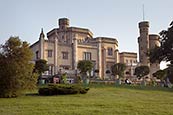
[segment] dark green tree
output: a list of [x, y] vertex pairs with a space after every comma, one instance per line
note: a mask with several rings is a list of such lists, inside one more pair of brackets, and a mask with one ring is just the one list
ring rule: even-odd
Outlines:
[[82, 78], [85, 79], [86, 79], [87, 76], [87, 72], [91, 73], [91, 71], [93, 67], [93, 63], [91, 61], [87, 60], [81, 60], [83, 61], [79, 61], [77, 67], [80, 71], [81, 75], [82, 73]]
[[169, 67], [168, 65], [168, 70], [169, 70], [167, 74], [167, 76], [173, 84], [173, 66], [171, 66], [173, 63], [173, 20], [167, 30], [164, 30], [160, 32], [160, 36], [161, 46], [159, 47], [154, 48], [156, 49], [151, 50], [150, 55], [150, 62], [153, 63], [157, 61], [161, 62], [162, 61], [170, 62], [171, 63]]
[[154, 78], [155, 76], [156, 78], [161, 80], [162, 82], [164, 80], [167, 74], [167, 71], [165, 70], [159, 70], [154, 73], [153, 74]]
[[121, 78], [124, 76], [124, 72], [126, 68], [126, 65], [122, 63], [118, 63], [114, 64], [111, 68], [112, 73], [114, 76], [118, 75], [120, 79]]
[[150, 60], [153, 64], [155, 61], [160, 61], [158, 62], [164, 61], [168, 61], [166, 62], [171, 61], [173, 61], [173, 21], [168, 28], [167, 30], [162, 30], [160, 33], [160, 38], [161, 46], [159, 47], [157, 47], [150, 52]]
[[40, 59], [36, 61], [35, 64], [34, 72], [38, 73], [40, 75], [44, 72], [48, 70], [49, 69], [47, 63], [47, 61], [43, 59]]
[[17, 37], [10, 37], [7, 42], [3, 45], [1, 45], [0, 54], [0, 93], [0, 97], [16, 97], [20, 94], [21, 90], [29, 88], [31, 86], [35, 86], [35, 74], [32, 73], [34, 65], [29, 61], [32, 59], [32, 52], [29, 47], [29, 45], [27, 42], [23, 42]]
[[140, 79], [149, 74], [150, 71], [148, 66], [139, 66], [135, 68], [135, 70], [134, 75], [136, 75], [139, 79], [140, 77]]

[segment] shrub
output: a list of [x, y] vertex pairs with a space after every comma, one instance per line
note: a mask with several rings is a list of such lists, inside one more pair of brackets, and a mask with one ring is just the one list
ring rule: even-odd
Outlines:
[[38, 93], [39, 91], [39, 95], [46, 95], [44, 96], [53, 95], [59, 95], [74, 94], [83, 94], [88, 93], [86, 92], [90, 89], [85, 87], [84, 87], [80, 85], [68, 84], [48, 84], [48, 85], [41, 87], [40, 86]]

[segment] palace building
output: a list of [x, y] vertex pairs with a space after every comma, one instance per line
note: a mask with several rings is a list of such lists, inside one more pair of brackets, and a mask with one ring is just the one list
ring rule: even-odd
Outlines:
[[77, 65], [80, 60], [90, 60], [93, 62], [94, 66], [93, 71], [98, 70], [98, 71], [97, 75], [102, 79], [106, 79], [104, 78], [109, 77], [109, 73], [105, 72], [110, 70], [111, 66], [116, 63], [125, 63], [127, 66], [126, 72], [128, 73], [128, 76], [133, 76], [133, 73], [135, 68], [137, 64], [137, 53], [127, 52], [123, 52], [119, 53], [118, 46], [118, 42], [116, 38], [100, 37], [93, 38], [93, 34], [89, 29], [76, 27], [72, 27], [71, 28], [69, 19], [65, 18], [60, 18], [58, 24], [59, 28], [55, 28], [48, 32], [46, 36], [44, 35], [43, 30], [43, 28], [40, 34], [39, 39], [39, 40], [30, 46], [34, 54], [33, 61], [35, 61], [39, 59], [46, 59], [49, 66], [49, 70], [47, 74], [52, 75], [56, 74], [61, 70], [77, 70]]

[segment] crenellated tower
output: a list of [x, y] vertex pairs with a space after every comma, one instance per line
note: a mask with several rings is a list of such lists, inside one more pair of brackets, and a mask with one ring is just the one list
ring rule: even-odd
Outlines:
[[140, 36], [138, 37], [139, 51], [139, 61], [141, 65], [143, 65], [150, 66], [149, 59], [148, 55], [147, 54], [149, 50], [149, 22], [145, 21], [139, 23], [139, 28]]
[[150, 70], [150, 77], [152, 77], [152, 74], [160, 69], [160, 65], [159, 62], [154, 63], [150, 63], [148, 53], [150, 50], [156, 47], [159, 47], [160, 45], [159, 36], [155, 34], [149, 34], [149, 22], [147, 21], [143, 21], [139, 23], [139, 30], [140, 36], [138, 37], [139, 53], [139, 59], [140, 65], [142, 65], [149, 66]]

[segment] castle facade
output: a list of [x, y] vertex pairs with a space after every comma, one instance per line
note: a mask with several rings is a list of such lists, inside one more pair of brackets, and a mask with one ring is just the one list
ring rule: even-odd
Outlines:
[[76, 27], [70, 27], [70, 23], [69, 19], [65, 18], [60, 18], [58, 24], [59, 28], [55, 28], [48, 32], [46, 37], [44, 34], [42, 29], [39, 38], [39, 40], [30, 46], [34, 54], [33, 61], [35, 61], [39, 59], [43, 59], [47, 60], [49, 66], [49, 70], [47, 74], [52, 75], [57, 74], [59, 70], [77, 70], [77, 65], [80, 60], [91, 60], [94, 66], [93, 71], [93, 75], [95, 70], [99, 70], [97, 74], [101, 79], [104, 79], [109, 76], [110, 73], [106, 71], [110, 71], [112, 65], [116, 63], [125, 63], [127, 66], [126, 72], [128, 72], [128, 77], [133, 76], [133, 73], [135, 68], [137, 64], [137, 53], [127, 52], [122, 52], [120, 53], [118, 49], [118, 42], [116, 38], [100, 37], [93, 38], [93, 34], [89, 29]]

